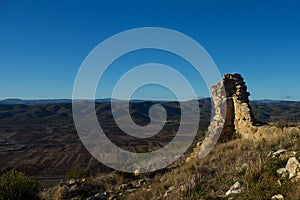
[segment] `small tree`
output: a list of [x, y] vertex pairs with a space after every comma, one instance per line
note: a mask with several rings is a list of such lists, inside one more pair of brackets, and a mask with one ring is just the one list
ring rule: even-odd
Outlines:
[[39, 186], [37, 181], [36, 180], [32, 178], [26, 177], [24, 173], [16, 171], [17, 170], [13, 170], [3, 173], [0, 177], [0, 200], [17, 200], [34, 199], [38, 199], [37, 194], [39, 190]]

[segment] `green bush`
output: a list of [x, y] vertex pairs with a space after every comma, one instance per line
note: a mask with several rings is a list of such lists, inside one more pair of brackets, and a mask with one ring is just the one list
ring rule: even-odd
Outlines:
[[34, 179], [32, 178], [26, 177], [24, 173], [16, 171], [17, 170], [12, 170], [10, 171], [4, 172], [0, 177], [0, 200], [17, 200], [38, 199], [37, 195], [39, 188], [38, 182]]
[[69, 170], [68, 170], [66, 174], [66, 178], [69, 179], [76, 179], [87, 178], [89, 175], [88, 171], [84, 169], [80, 168], [73, 168]]

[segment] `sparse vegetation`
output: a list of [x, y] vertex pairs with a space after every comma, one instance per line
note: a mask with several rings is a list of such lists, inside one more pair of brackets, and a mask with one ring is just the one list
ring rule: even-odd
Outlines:
[[276, 170], [286, 165], [287, 159], [274, 158], [269, 156], [270, 151], [274, 151], [283, 148], [292, 151], [300, 152], [300, 132], [295, 132], [289, 135], [272, 136], [264, 140], [254, 141], [243, 139], [239, 139], [223, 144], [218, 144], [216, 147], [208, 156], [201, 160], [195, 159], [190, 162], [180, 166], [176, 169], [169, 173], [156, 177], [151, 185], [151, 191], [139, 190], [124, 199], [134, 199], [138, 196], [147, 199], [157, 197], [157, 194], [164, 195], [170, 186], [176, 187], [172, 192], [168, 194], [168, 198], [172, 199], [176, 198], [195, 199], [214, 199], [223, 198], [227, 190], [238, 180], [242, 186], [242, 193], [234, 195], [234, 199], [271, 199], [272, 196], [279, 193], [288, 199], [300, 199], [300, 182], [291, 182], [291, 180], [279, 178], [276, 173]]
[[10, 171], [4, 172], [0, 177], [0, 200], [23, 200], [38, 199], [37, 194], [39, 190], [39, 185], [37, 181], [33, 178], [26, 177], [24, 173], [16, 171], [17, 170], [12, 170]]
[[[287, 151], [300, 152], [300, 132], [295, 131], [285, 135], [269, 135], [267, 138], [258, 140], [242, 139], [236, 139], [227, 143], [218, 144], [208, 156], [200, 160], [196, 158], [188, 162], [177, 161], [170, 168], [160, 172], [145, 174], [134, 176], [133, 174], [120, 172], [114, 172], [94, 178], [89, 178], [85, 185], [91, 185], [86, 188], [99, 188], [95, 191], [118, 191], [123, 194], [117, 198], [122, 199], [158, 199], [165, 196], [165, 199], [184, 199], [188, 200], [199, 199], [226, 199], [225, 192], [237, 181], [241, 184], [242, 189], [240, 194], [233, 194], [229, 196], [235, 199], [269, 199], [276, 194], [282, 194], [287, 199], [300, 199], [300, 181], [292, 181], [287, 178], [280, 177], [276, 174], [276, 170], [285, 166], [287, 162], [287, 157], [280, 158], [271, 156], [270, 152], [274, 152], [280, 149], [286, 149]], [[134, 190], [130, 192], [120, 189], [124, 185], [136, 185], [141, 180], [145, 180], [146, 184], [138, 186]], [[54, 192], [60, 190], [56, 189]]]
[[66, 174], [66, 178], [69, 179], [78, 179], [87, 178], [89, 175], [88, 171], [84, 169], [80, 168], [71, 168], [73, 169], [69, 169]]

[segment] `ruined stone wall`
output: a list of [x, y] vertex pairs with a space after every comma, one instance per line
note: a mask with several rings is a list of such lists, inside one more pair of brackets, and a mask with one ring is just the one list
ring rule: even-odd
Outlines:
[[223, 79], [218, 83], [211, 87], [212, 98], [214, 110], [213, 117], [210, 124], [204, 141], [199, 141], [190, 156], [186, 160], [187, 162], [198, 155], [199, 159], [205, 157], [214, 147], [217, 142], [226, 142], [238, 137], [256, 140], [259, 140], [263, 138], [273, 138], [274, 135], [279, 134], [292, 134], [300, 131], [300, 127], [291, 127], [281, 128], [260, 123], [254, 118], [248, 98], [250, 94], [247, 90], [244, 80], [240, 74], [235, 73], [233, 74], [225, 74]]
[[[295, 129], [299, 130], [299, 128], [289, 127], [283, 129], [281, 128], [260, 123], [256, 121], [253, 115], [249, 102], [249, 98], [250, 94], [247, 90], [247, 87], [242, 76], [239, 74], [236, 73], [232, 74], [225, 74], [223, 79], [216, 85], [211, 87], [212, 94], [213, 98], [214, 108], [219, 110], [220, 104], [220, 99], [226, 99], [226, 114], [225, 121], [219, 141], [224, 142], [234, 139], [235, 137], [252, 138], [260, 138], [265, 137], [269, 134], [276, 134], [287, 133], [291, 131], [296, 131]], [[225, 92], [220, 92], [222, 87]]]
[[247, 86], [245, 84], [244, 80], [240, 74], [226, 74], [223, 79], [224, 85], [226, 91], [227, 107], [227, 113], [231, 113], [226, 115], [226, 119], [225, 126], [222, 133], [226, 133], [226, 129], [227, 123], [233, 123], [233, 129], [229, 130], [234, 134], [241, 134], [254, 125], [254, 119], [249, 102], [249, 98], [250, 94], [247, 90]]
[[[236, 135], [254, 125], [254, 119], [249, 102], [249, 98], [250, 93], [247, 92], [247, 88], [243, 79], [240, 74], [234, 73], [236, 74], [225, 74], [223, 79], [216, 85], [211, 87], [212, 97], [215, 110], [220, 106], [220, 99], [225, 99], [226, 103], [226, 112], [225, 121], [220, 139], [221, 142], [225, 142], [232, 139], [236, 137]], [[223, 87], [224, 92], [219, 92], [221, 91], [221, 87]], [[216, 100], [215, 95], [219, 98]]]

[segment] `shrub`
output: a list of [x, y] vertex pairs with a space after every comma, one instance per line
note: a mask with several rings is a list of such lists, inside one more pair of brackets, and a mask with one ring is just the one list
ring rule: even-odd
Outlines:
[[88, 171], [84, 169], [80, 168], [73, 168], [69, 170], [68, 170], [66, 174], [66, 178], [69, 179], [76, 179], [87, 178], [89, 175]]
[[37, 194], [39, 189], [38, 182], [33, 178], [26, 177], [24, 173], [16, 171], [17, 170], [13, 170], [5, 172], [0, 176], [0, 200], [17, 200], [38, 199]]

